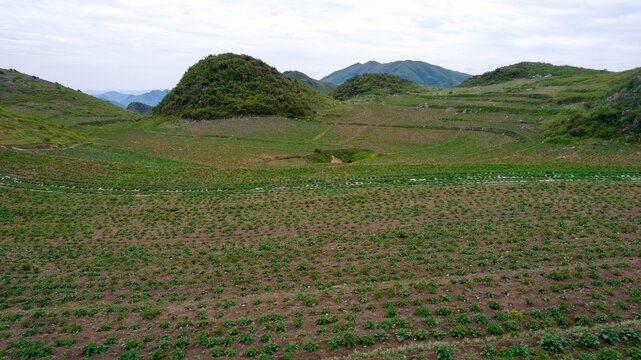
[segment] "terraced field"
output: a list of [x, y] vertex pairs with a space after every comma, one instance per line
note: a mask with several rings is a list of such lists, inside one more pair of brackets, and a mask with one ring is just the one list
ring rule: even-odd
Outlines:
[[[568, 78], [525, 79], [482, 87], [442, 89], [422, 94], [362, 97], [331, 105], [308, 121], [267, 116], [197, 121], [149, 118], [102, 122], [73, 121], [75, 130], [95, 141], [61, 149], [0, 148], [0, 358], [182, 359], [229, 358], [284, 359], [468, 359], [491, 358], [637, 359], [641, 357], [641, 145], [596, 139], [562, 143], [544, 141], [547, 124], [576, 110], [593, 93], [606, 91], [595, 85], [591, 92], [575, 91], [600, 76], [609, 79], [620, 75], [594, 74]], [[342, 154], [357, 148], [377, 156], [323, 163], [313, 161], [313, 154]], [[69, 124], [62, 116], [53, 123]]]

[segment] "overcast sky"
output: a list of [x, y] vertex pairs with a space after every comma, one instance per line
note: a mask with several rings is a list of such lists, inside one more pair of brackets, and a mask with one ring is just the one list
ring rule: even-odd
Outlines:
[[299, 70], [317, 79], [356, 62], [377, 61], [420, 60], [454, 70], [475, 74], [520, 61], [539, 61], [618, 71], [641, 66], [641, 0], [490, 0], [486, 1], [466, 0], [413, 1], [409, 0], [362, 1], [248, 0], [101, 0], [1, 0], [0, 5], [0, 68], [11, 68], [81, 90], [134, 89], [161, 89], [174, 87], [189, 66], [208, 55], [227, 52], [242, 53], [261, 59], [280, 70]]

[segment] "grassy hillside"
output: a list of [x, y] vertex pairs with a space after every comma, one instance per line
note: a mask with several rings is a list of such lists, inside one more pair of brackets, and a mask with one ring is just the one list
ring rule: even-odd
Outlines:
[[422, 86], [411, 81], [402, 78], [396, 75], [386, 74], [373, 73], [367, 74], [357, 75], [349, 79], [344, 83], [336, 88], [330, 95], [339, 100], [344, 100], [362, 95], [373, 95], [398, 94], [412, 92], [421, 90]]
[[498, 68], [493, 71], [470, 77], [459, 85], [460, 87], [483, 86], [495, 84], [510, 81], [516, 79], [523, 78], [544, 77], [549, 75], [554, 76], [566, 76], [592, 74], [597, 74], [605, 71], [595, 70], [569, 66], [558, 66], [546, 63], [532, 62], [522, 62], [515, 64]]
[[309, 117], [318, 108], [330, 101], [326, 96], [300, 83], [281, 74], [274, 68], [259, 60], [246, 55], [238, 55], [229, 53], [215, 56], [211, 55], [189, 68], [179, 83], [154, 109], [155, 114], [194, 119], [211, 119], [245, 115], [280, 115], [290, 117]]
[[13, 111], [37, 117], [50, 123], [61, 125], [73, 125], [85, 122], [108, 121], [122, 121], [133, 120], [139, 117], [138, 115], [91, 96], [64, 86], [21, 73], [15, 70], [0, 69], [0, 105]]
[[[641, 159], [636, 155], [638, 146], [602, 146], [603, 140], [591, 140], [589, 135], [576, 138], [575, 149], [569, 150], [555, 138], [554, 124], [566, 121], [577, 113], [581, 113], [620, 90], [633, 73], [599, 73], [531, 79], [518, 79], [488, 86], [435, 89], [393, 95], [393, 91], [378, 89], [357, 103], [346, 102], [323, 108], [313, 121], [298, 121], [277, 116], [253, 116], [203, 121], [166, 122], [151, 118], [140, 122], [134, 128], [127, 123], [99, 124], [83, 127], [109, 146], [105, 152], [119, 149], [183, 163], [199, 164], [216, 170], [203, 169], [159, 172], [153, 169], [122, 169], [97, 165], [58, 163], [52, 170], [47, 158], [30, 158], [26, 167], [13, 159], [1, 163], [17, 173], [60, 172], [60, 177], [81, 181], [95, 173], [101, 174], [100, 179], [115, 179], [119, 182], [131, 184], [147, 183], [160, 184], [229, 184], [271, 181], [295, 181], [322, 178], [347, 178], [359, 176], [386, 176], [421, 173], [424, 169], [460, 167], [468, 166], [479, 171], [493, 171], [498, 168], [523, 169], [549, 169], [580, 168], [584, 166], [624, 168], [635, 167]], [[307, 160], [315, 149], [331, 150], [350, 149], [367, 149], [385, 156], [364, 159], [347, 167], [310, 164]], [[106, 156], [96, 161], [99, 165], [103, 159], [119, 158]], [[355, 93], [366, 93], [360, 88]]]
[[370, 61], [364, 64], [358, 63], [352, 65], [344, 69], [334, 72], [320, 80], [337, 84], [342, 84], [350, 78], [356, 75], [367, 73], [384, 73], [396, 75], [420, 84], [443, 87], [449, 87], [459, 84], [471, 75], [446, 69], [442, 67], [419, 61], [413, 61], [407, 60], [381, 64], [375, 61]]
[[0, 106], [0, 145], [8, 146], [31, 147], [40, 147], [67, 146], [78, 143], [89, 141], [92, 137], [77, 131], [64, 128], [60, 126], [48, 123], [28, 115], [17, 113]]
[[297, 71], [286, 71], [282, 74], [300, 82], [316, 90], [325, 94], [330, 94], [338, 85], [328, 82], [320, 81], [312, 78], [301, 72]]
[[609, 83], [609, 91], [603, 90], [598, 96], [583, 103], [583, 109], [574, 113], [569, 117], [564, 119], [558, 119], [550, 125], [545, 134], [550, 141], [559, 141], [563, 142], [586, 137], [608, 139], [619, 138], [625, 141], [636, 142], [641, 142], [641, 69], [635, 69], [622, 74]]

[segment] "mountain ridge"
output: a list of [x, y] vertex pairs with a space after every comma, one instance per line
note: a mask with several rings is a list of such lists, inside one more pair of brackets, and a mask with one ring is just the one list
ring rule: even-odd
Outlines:
[[408, 60], [401, 60], [388, 63], [381, 63], [371, 60], [363, 64], [359, 62], [325, 76], [319, 81], [330, 82], [339, 85], [343, 83], [348, 79], [356, 75], [367, 73], [384, 73], [396, 75], [419, 84], [444, 87], [451, 87], [459, 84], [471, 76], [471, 75], [451, 70], [435, 65], [420, 61]]
[[153, 107], [149, 105], [143, 103], [137, 102], [132, 102], [128, 104], [127, 109], [128, 110], [144, 116], [151, 114]]
[[164, 90], [152, 90], [138, 95], [122, 93], [117, 91], [110, 91], [100, 94], [91, 95], [100, 99], [105, 100], [115, 105], [126, 109], [130, 103], [136, 102], [151, 106], [156, 106], [169, 92], [169, 88]]
[[299, 71], [286, 71], [282, 74], [300, 82], [312, 88], [325, 94], [329, 94], [336, 89], [337, 85], [333, 83], [327, 82], [322, 81], [314, 79], [303, 73]]

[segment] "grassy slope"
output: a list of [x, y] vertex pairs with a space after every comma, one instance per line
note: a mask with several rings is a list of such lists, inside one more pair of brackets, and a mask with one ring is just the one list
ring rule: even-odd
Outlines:
[[546, 132], [546, 137], [554, 141], [564, 142], [579, 138], [590, 137], [606, 139], [617, 138], [626, 141], [641, 143], [641, 69], [635, 69], [607, 77], [611, 80], [605, 83], [600, 91], [594, 89], [590, 98], [585, 98], [583, 111], [574, 113], [568, 119], [559, 119], [551, 124]]
[[547, 75], [558, 76], [567, 76], [604, 73], [605, 71], [594, 70], [568, 66], [556, 66], [551, 64], [534, 62], [523, 62], [498, 68], [493, 71], [471, 77], [457, 86], [461, 87], [482, 86], [495, 84], [521, 78], [543, 77]]
[[0, 69], [0, 105], [10, 110], [37, 117], [50, 123], [61, 125], [76, 125], [84, 122], [134, 120], [140, 116], [84, 93], [70, 89], [59, 84], [50, 82], [12, 70]]
[[78, 143], [89, 141], [92, 137], [86, 134], [71, 129], [67, 129], [60, 126], [48, 123], [31, 116], [14, 112], [6, 109], [0, 106], [0, 145], [5, 145], [25, 147], [36, 147], [67, 146]]
[[[542, 114], [555, 115], [546, 120], [544, 137], [547, 141], [565, 143], [591, 138], [596, 139], [617, 139], [637, 143], [641, 141], [641, 73], [638, 68], [622, 72], [612, 72], [536, 63], [521, 63], [499, 69], [470, 79], [452, 91], [467, 97], [468, 101], [474, 100], [486, 107], [490, 101], [497, 100], [505, 105], [519, 104], [526, 105], [532, 113], [537, 111]], [[532, 76], [537, 75], [553, 75], [548, 77]]]
[[147, 154], [98, 144], [87, 144], [59, 151], [48, 153], [51, 155], [74, 160], [89, 161], [99, 163], [116, 163], [126, 165], [132, 165], [140, 167], [165, 168], [166, 169], [190, 167], [200, 167], [203, 165], [177, 161]]
[[[459, 87], [405, 95], [378, 95], [367, 97], [357, 104], [344, 103], [322, 110], [315, 121], [298, 121], [281, 117], [245, 117], [212, 121], [156, 122], [152, 118], [139, 122], [135, 129], [125, 123], [82, 127], [100, 138], [107, 146], [96, 151], [66, 152], [65, 158], [77, 159], [77, 163], [53, 161], [45, 154], [3, 154], [0, 158], [0, 167], [15, 174], [44, 174], [76, 181], [94, 180], [120, 183], [168, 185], [241, 184], [355, 177], [410, 175], [431, 172], [457, 172], [571, 170], [608, 170], [639, 171], [640, 146], [613, 143], [603, 146], [601, 140], [585, 140], [571, 146], [542, 142], [546, 130], [554, 123], [584, 109], [584, 103], [605, 97], [632, 73], [595, 73], [534, 79], [518, 79], [503, 83], [471, 88]], [[316, 149], [331, 151], [345, 149], [368, 149], [383, 155], [348, 165], [313, 164], [306, 160]], [[131, 161], [131, 154], [169, 160], [161, 166], [153, 161]], [[136, 167], [144, 162], [149, 168]]]

